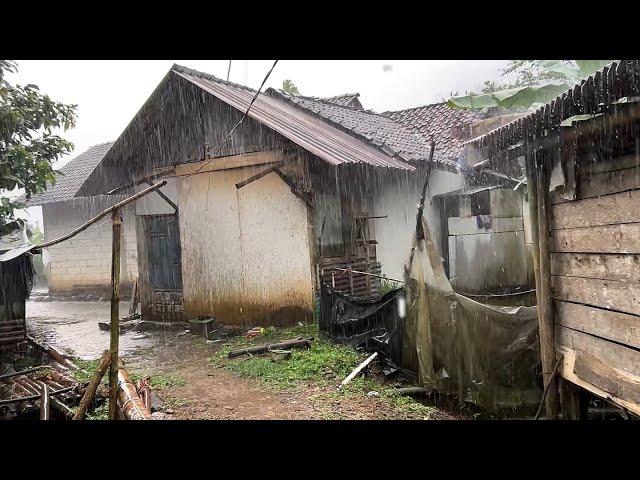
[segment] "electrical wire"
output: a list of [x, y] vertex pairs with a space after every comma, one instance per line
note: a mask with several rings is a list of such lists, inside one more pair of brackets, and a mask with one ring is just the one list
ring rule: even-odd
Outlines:
[[220, 152], [225, 145], [231, 138], [236, 129], [241, 125], [247, 116], [253, 104], [257, 98], [270, 75], [278, 62], [276, 59], [272, 66], [264, 78], [259, 88], [256, 92], [244, 114], [241, 119], [237, 122], [227, 135], [226, 137], [213, 153], [211, 158], [197, 169], [196, 171], [184, 176], [184, 177], [188, 177], [194, 175], [198, 173], [206, 166], [214, 160], [216, 155]]

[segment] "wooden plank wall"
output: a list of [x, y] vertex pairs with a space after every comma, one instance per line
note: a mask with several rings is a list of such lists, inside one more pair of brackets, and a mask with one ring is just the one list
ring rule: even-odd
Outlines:
[[552, 199], [551, 268], [555, 313], [556, 347], [565, 356], [560, 372], [564, 378], [603, 397], [608, 398], [636, 414], [640, 414], [640, 168], [637, 158], [633, 156], [583, 167], [578, 179], [578, 195], [575, 201], [566, 201], [554, 195]]

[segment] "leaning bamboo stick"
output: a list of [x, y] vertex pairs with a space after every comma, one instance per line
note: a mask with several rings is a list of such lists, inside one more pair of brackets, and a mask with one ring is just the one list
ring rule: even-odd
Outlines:
[[123, 206], [167, 184], [167, 181], [161, 181], [118, 203], [108, 208], [79, 227], [67, 234], [61, 237], [39, 245], [35, 245], [29, 250], [37, 250], [54, 245], [73, 237], [87, 228], [111, 212], [117, 211]]
[[74, 416], [72, 420], [80, 420], [84, 419], [86, 413], [94, 398], [97, 389], [111, 361], [110, 352], [105, 350], [102, 356], [98, 367], [93, 375], [87, 388], [81, 400]]

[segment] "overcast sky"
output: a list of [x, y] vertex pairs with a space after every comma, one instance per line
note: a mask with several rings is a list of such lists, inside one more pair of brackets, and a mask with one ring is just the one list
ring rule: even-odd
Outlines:
[[[212, 74], [220, 78], [226, 78], [229, 60], [107, 61], [18, 61], [19, 73], [7, 75], [7, 80], [15, 84], [35, 84], [55, 101], [77, 104], [78, 124], [64, 136], [75, 144], [75, 150], [71, 155], [56, 164], [57, 168], [95, 144], [115, 140], [130, 121], [174, 63]], [[343, 93], [360, 93], [360, 100], [364, 107], [378, 112], [408, 108], [441, 101], [454, 91], [478, 90], [484, 80], [495, 80], [499, 78], [499, 70], [509, 62], [496, 60], [450, 61], [345, 61], [310, 61], [280, 60], [264, 87], [281, 88], [284, 79], [293, 80], [302, 95], [317, 96], [331, 96]], [[272, 64], [273, 60], [233, 60], [229, 80], [257, 89]]]

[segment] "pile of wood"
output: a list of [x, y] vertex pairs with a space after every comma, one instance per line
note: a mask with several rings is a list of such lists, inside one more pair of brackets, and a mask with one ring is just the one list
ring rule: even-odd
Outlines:
[[[148, 381], [140, 382], [137, 387], [131, 379], [129, 374], [125, 368], [122, 360], [118, 358], [117, 381], [117, 403], [119, 412], [123, 418], [130, 420], [151, 420], [150, 401], [150, 390]], [[108, 350], [103, 353], [98, 366], [91, 379], [86, 389], [75, 414], [72, 420], [83, 420], [89, 407], [91, 405], [102, 378], [106, 374], [111, 362], [111, 355]], [[139, 392], [143, 392], [144, 401], [140, 396]]]
[[49, 363], [35, 367], [0, 376], [0, 382], [8, 387], [9, 393], [9, 398], [0, 400], [0, 414], [5, 415], [14, 410], [17, 414], [28, 415], [40, 409], [40, 419], [49, 419], [51, 415], [50, 409], [54, 410], [64, 418], [70, 419], [73, 415], [72, 407], [78, 404], [85, 385], [78, 382], [74, 379], [72, 371], [80, 368], [65, 357], [62, 353], [51, 347], [37, 343], [34, 339], [28, 337], [29, 342], [49, 357]]
[[[106, 399], [109, 390], [99, 385], [109, 367], [111, 358], [109, 351], [105, 351], [94, 374], [88, 382], [77, 382], [73, 376], [73, 370], [80, 370], [88, 374], [55, 348], [37, 343], [33, 338], [28, 339], [50, 358], [47, 364], [0, 376], [0, 383], [9, 386], [10, 398], [0, 400], [0, 415], [7, 414], [13, 405], [17, 414], [32, 414], [40, 409], [40, 419], [47, 420], [52, 418], [51, 410], [55, 410], [60, 417], [70, 420], [83, 420], [87, 412], [94, 403], [97, 394]], [[117, 401], [120, 418], [135, 420], [151, 420], [150, 388], [148, 379], [142, 379], [136, 386], [119, 358], [118, 365], [118, 382]]]

